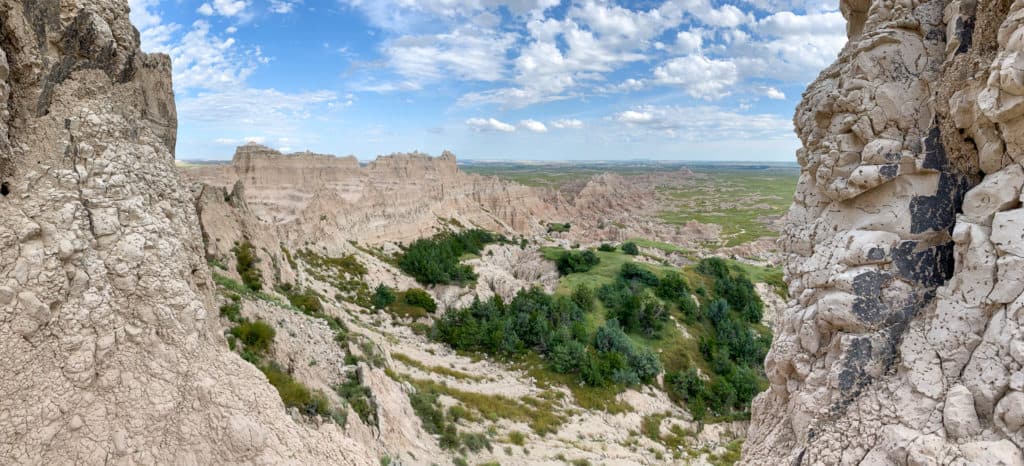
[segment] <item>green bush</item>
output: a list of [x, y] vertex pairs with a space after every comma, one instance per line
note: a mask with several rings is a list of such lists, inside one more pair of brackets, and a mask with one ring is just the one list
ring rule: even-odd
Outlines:
[[574, 288], [571, 297], [572, 301], [581, 309], [586, 312], [590, 312], [594, 309], [595, 293], [591, 288], [581, 283]]
[[405, 291], [404, 298], [405, 303], [412, 306], [417, 306], [422, 308], [429, 313], [434, 313], [437, 308], [437, 304], [430, 294], [424, 290], [415, 288]]
[[313, 289], [295, 290], [291, 285], [286, 283], [278, 287], [278, 291], [285, 295], [290, 304], [306, 315], [317, 317], [323, 314], [324, 308], [320, 297]]
[[571, 229], [571, 225], [568, 223], [548, 223], [547, 233], [560, 233], [567, 232]]
[[381, 284], [376, 287], [373, 298], [373, 306], [378, 309], [383, 309], [395, 302], [396, 296], [394, 292], [390, 287]]
[[640, 252], [638, 247], [635, 243], [631, 242], [627, 242], [623, 244], [622, 243], [621, 248], [622, 252], [629, 255], [639, 255]]
[[457, 233], [443, 232], [431, 238], [415, 240], [398, 260], [399, 268], [424, 285], [439, 284], [462, 284], [475, 280], [476, 276], [471, 267], [460, 263], [461, 257], [465, 254], [479, 254], [486, 244], [507, 241], [503, 237], [478, 228]]
[[606, 252], [614, 252], [616, 251], [616, 247], [610, 244], [606, 243], [602, 243], [598, 248], [599, 251]]
[[262, 291], [262, 275], [257, 265], [259, 261], [255, 254], [255, 249], [251, 243], [247, 240], [235, 245], [232, 250], [236, 257], [236, 270], [239, 274], [244, 285], [251, 291]]
[[275, 329], [264, 321], [258, 320], [253, 322], [244, 322], [236, 326], [231, 329], [231, 334], [244, 344], [244, 350], [258, 355], [263, 355], [270, 349], [276, 334]]
[[656, 295], [661, 298], [672, 301], [676, 301], [689, 296], [689, 287], [684, 278], [678, 272], [670, 271], [665, 274], [660, 280], [655, 291]]
[[311, 390], [299, 382], [295, 380], [275, 363], [260, 367], [261, 371], [266, 375], [269, 381], [277, 390], [285, 406], [298, 408], [301, 413], [308, 415], [319, 415], [333, 418], [329, 401], [323, 393]]
[[599, 257], [593, 251], [587, 250], [585, 251], [566, 251], [561, 254], [556, 261], [556, 265], [561, 275], [567, 275], [573, 273], [581, 273], [586, 272], [600, 263]]

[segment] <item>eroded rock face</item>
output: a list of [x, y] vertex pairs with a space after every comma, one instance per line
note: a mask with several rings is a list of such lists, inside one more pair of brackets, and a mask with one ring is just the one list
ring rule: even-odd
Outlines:
[[8, 375], [0, 381], [0, 464], [140, 463], [185, 464], [246, 463], [301, 463], [376, 464], [376, 459], [330, 423], [313, 430], [289, 419], [277, 393], [255, 367], [229, 352], [217, 325], [192, 195], [176, 174], [172, 158], [176, 123], [168, 57], [139, 52], [137, 31], [129, 24], [126, 0], [0, 0], [0, 253], [0, 349]]
[[797, 154], [803, 169], [784, 242], [788, 252], [787, 277], [794, 300], [784, 314], [765, 367], [773, 387], [755, 400], [752, 426], [743, 457], [750, 464], [1023, 464], [1024, 362], [1020, 342], [1024, 336], [1024, 271], [1024, 211], [1020, 203], [1024, 172], [1019, 164], [1024, 158], [1024, 67], [1015, 65], [1024, 48], [1024, 2], [961, 1], [841, 2], [851, 39], [836, 61], [811, 84], [794, 118], [803, 147]]

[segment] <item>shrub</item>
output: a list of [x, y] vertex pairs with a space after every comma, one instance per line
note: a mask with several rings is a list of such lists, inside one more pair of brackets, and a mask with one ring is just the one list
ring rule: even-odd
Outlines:
[[316, 292], [311, 289], [307, 289], [300, 291], [295, 291], [289, 283], [278, 287], [278, 291], [285, 295], [291, 305], [304, 314], [316, 317], [320, 316], [324, 313], [324, 308], [320, 297]]
[[602, 243], [598, 248], [599, 251], [606, 252], [612, 252], [616, 251], [616, 247], [612, 245], [607, 243]]
[[678, 272], [670, 271], [661, 278], [655, 292], [658, 297], [671, 301], [675, 301], [685, 297], [689, 297], [689, 288], [684, 278]]
[[509, 435], [509, 441], [513, 444], [519, 446], [523, 446], [525, 443], [525, 436], [522, 432], [516, 431], [512, 431]]
[[245, 351], [253, 353], [256, 355], [262, 355], [266, 353], [272, 344], [276, 334], [275, 329], [264, 321], [258, 320], [254, 322], [244, 322], [236, 326], [231, 329], [231, 334], [243, 343]]
[[559, 373], [569, 373], [574, 372], [579, 369], [581, 363], [586, 356], [586, 349], [583, 344], [574, 340], [555, 345], [549, 355], [549, 361], [553, 370]]
[[571, 225], [568, 223], [548, 223], [547, 233], [558, 233], [567, 232], [571, 229]]
[[244, 285], [251, 291], [262, 291], [262, 276], [260, 271], [257, 266], [259, 260], [255, 253], [255, 249], [249, 241], [245, 241], [235, 245], [232, 249], [236, 257], [236, 270], [239, 274]]
[[660, 283], [660, 281], [656, 275], [648, 269], [633, 262], [625, 262], [620, 269], [620, 276], [624, 279], [641, 283], [647, 286], [658, 287]]
[[623, 244], [622, 243], [621, 248], [622, 252], [629, 255], [639, 255], [639, 248], [635, 243], [631, 242], [627, 242]]
[[572, 301], [582, 310], [588, 312], [592, 311], [594, 308], [595, 295], [593, 290], [584, 284], [579, 284], [574, 289], [571, 296]]
[[277, 390], [285, 406], [298, 408], [301, 413], [308, 415], [320, 415], [330, 417], [332, 413], [329, 402], [324, 394], [320, 392], [312, 391], [285, 372], [276, 364], [276, 363], [272, 363], [259, 368], [265, 374], [269, 381]]
[[556, 265], [561, 275], [567, 275], [573, 273], [581, 273], [586, 272], [600, 263], [599, 257], [593, 251], [588, 250], [584, 251], [566, 251], [561, 254], [556, 261]]
[[422, 308], [429, 313], [435, 312], [437, 308], [437, 304], [430, 294], [424, 290], [416, 288], [406, 290], [404, 297], [405, 303], [412, 306], [417, 306]]
[[396, 296], [394, 292], [390, 287], [381, 284], [376, 287], [373, 298], [373, 304], [375, 308], [383, 309], [395, 302]]

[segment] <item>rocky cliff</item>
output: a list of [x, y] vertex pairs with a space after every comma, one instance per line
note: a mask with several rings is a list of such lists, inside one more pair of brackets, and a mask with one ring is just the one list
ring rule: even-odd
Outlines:
[[750, 464], [1024, 464], [1024, 297], [1024, 210], [1020, 207], [1024, 154], [1024, 1], [955, 0], [898, 2], [843, 0], [840, 7], [848, 22], [849, 41], [835, 62], [811, 84], [797, 110], [794, 122], [804, 147], [798, 151], [802, 174], [783, 242], [788, 252], [787, 278], [793, 300], [783, 316], [765, 366], [772, 387], [755, 400], [752, 426], [743, 457]]
[[0, 350], [7, 373], [0, 383], [0, 464], [140, 463], [161, 464], [298, 463], [376, 464], [376, 459], [330, 423], [314, 429], [296, 423], [286, 413], [277, 394], [255, 367], [228, 351], [212, 306], [211, 287], [192, 196], [176, 173], [173, 160], [176, 119], [170, 77], [170, 60], [165, 56], [140, 53], [138, 32], [130, 25], [126, 0], [0, 0], [0, 220]]

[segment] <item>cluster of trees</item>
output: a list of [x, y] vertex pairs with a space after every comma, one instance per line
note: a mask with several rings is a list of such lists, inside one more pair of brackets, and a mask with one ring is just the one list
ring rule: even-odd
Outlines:
[[461, 264], [459, 259], [465, 254], [479, 254], [486, 244], [505, 241], [505, 238], [482, 229], [473, 229], [457, 233], [449, 232], [440, 233], [431, 238], [415, 240], [398, 260], [400, 269], [424, 285], [443, 284], [461, 284], [475, 280], [476, 275], [470, 266]]
[[556, 265], [561, 275], [567, 275], [573, 273], [584, 273], [600, 263], [600, 259], [595, 252], [591, 250], [579, 251], [563, 251], [556, 261]]
[[608, 318], [616, 318], [625, 331], [652, 337], [657, 335], [669, 318], [671, 303], [678, 303], [681, 309], [697, 308], [689, 293], [689, 286], [681, 275], [675, 272], [669, 272], [660, 278], [649, 270], [635, 263], [627, 262], [622, 266], [615, 282], [605, 285], [598, 289], [597, 295], [608, 311]]
[[641, 383], [650, 383], [661, 370], [659, 359], [647, 349], [633, 344], [625, 334], [616, 320], [612, 319], [593, 336], [589, 335], [584, 320], [587, 307], [593, 307], [593, 291], [581, 286], [570, 297], [549, 295], [538, 288], [521, 291], [507, 304], [499, 296], [487, 301], [476, 301], [465, 309], [451, 310], [435, 323], [432, 333], [434, 339], [444, 342], [457, 349], [479, 351], [494, 355], [509, 357], [534, 351], [546, 357], [552, 370], [561, 373], [576, 374], [589, 385], [600, 386], [611, 384], [635, 385]]
[[700, 261], [696, 270], [714, 283], [713, 293], [706, 293], [704, 304], [700, 309], [690, 299], [690, 304], [679, 307], [688, 323], [702, 325], [707, 331], [702, 333], [699, 343], [700, 354], [710, 371], [703, 378], [693, 366], [666, 374], [665, 388], [673, 398], [686, 403], [691, 413], [700, 420], [709, 413], [719, 416], [747, 412], [752, 399], [764, 386], [762, 365], [771, 341], [771, 333], [755, 331], [751, 324], [759, 322], [763, 303], [754, 291], [749, 279], [739, 270], [734, 270], [722, 259], [711, 258]]
[[714, 290], [716, 295], [726, 300], [731, 308], [741, 313], [746, 320], [751, 323], [759, 323], [763, 316], [763, 303], [758, 296], [753, 284], [744, 273], [731, 273], [728, 264], [720, 258], [705, 258], [697, 266], [698, 272], [714, 279], [715, 283]]

